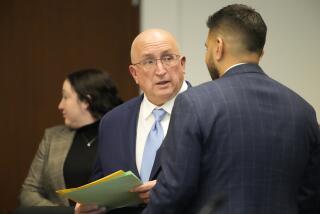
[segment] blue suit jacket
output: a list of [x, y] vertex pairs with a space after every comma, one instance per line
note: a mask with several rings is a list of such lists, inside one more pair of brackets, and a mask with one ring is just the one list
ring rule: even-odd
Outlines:
[[[139, 177], [138, 170], [136, 164], [135, 152], [136, 142], [136, 133], [139, 110], [144, 95], [134, 98], [115, 108], [103, 117], [100, 124], [99, 135], [98, 160], [93, 178], [94, 180], [119, 170], [125, 170], [123, 171], [131, 170], [135, 175]], [[154, 162], [158, 164], [158, 161]]]
[[218, 214], [282, 214], [317, 213], [316, 207], [319, 202], [320, 171], [319, 162], [320, 135], [314, 109], [299, 96], [289, 89], [268, 77], [257, 64], [244, 64], [233, 67], [221, 78], [190, 89], [186, 92], [179, 95], [175, 102], [167, 135], [160, 149], [161, 169], [157, 184], [151, 192], [151, 199], [143, 214], [212, 213], [203, 210], [208, 204], [213, 203], [215, 198], [222, 198], [220, 205], [213, 213]]
[[[143, 98], [143, 94], [141, 96], [134, 98], [115, 108], [104, 116], [100, 122], [99, 137], [98, 157], [92, 179], [93, 181], [119, 170], [129, 171], [130, 170], [138, 177], [140, 177], [136, 164], [135, 152], [136, 148], [136, 136], [137, 124], [140, 107]], [[111, 211], [110, 213], [119, 213], [130, 214], [128, 213], [136, 214], [141, 213], [145, 205], [141, 206], [122, 208]], [[156, 157], [150, 179], [151, 180], [156, 178], [157, 173], [160, 169], [159, 166], [159, 162]]]
[[[99, 138], [98, 157], [93, 175], [91, 179], [96, 180], [107, 175], [119, 170], [129, 171], [130, 170], [138, 177], [140, 177], [136, 164], [136, 137], [138, 117], [140, 109], [140, 105], [143, 99], [143, 94], [130, 100], [117, 107], [110, 111], [101, 119], [99, 131]], [[155, 180], [161, 170], [158, 153], [157, 153], [149, 180]], [[140, 213], [144, 206], [140, 206], [138, 207], [117, 209], [113, 212], [117, 213]], [[188, 88], [191, 87], [190, 83], [186, 81]]]

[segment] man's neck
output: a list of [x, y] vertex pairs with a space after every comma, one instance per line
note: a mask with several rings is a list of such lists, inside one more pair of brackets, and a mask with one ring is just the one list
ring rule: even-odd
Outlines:
[[249, 55], [245, 55], [237, 58], [233, 57], [231, 57], [223, 63], [222, 62], [221, 68], [219, 71], [220, 77], [224, 75], [229, 69], [237, 65], [242, 64], [252, 63], [255, 64], [259, 64], [260, 57], [256, 54], [251, 54]]

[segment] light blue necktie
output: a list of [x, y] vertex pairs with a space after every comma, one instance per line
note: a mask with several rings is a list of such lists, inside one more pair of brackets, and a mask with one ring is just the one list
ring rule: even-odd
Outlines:
[[156, 153], [162, 142], [164, 137], [163, 129], [160, 122], [162, 120], [166, 113], [166, 111], [162, 109], [155, 109], [152, 111], [153, 117], [154, 115], [155, 120], [154, 124], [152, 126], [148, 136], [146, 142], [144, 149], [141, 167], [140, 173], [142, 181], [145, 182], [149, 181], [150, 174], [152, 169], [156, 154]]

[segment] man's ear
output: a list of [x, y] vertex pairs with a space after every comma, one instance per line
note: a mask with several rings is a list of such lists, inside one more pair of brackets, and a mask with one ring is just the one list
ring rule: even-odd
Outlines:
[[180, 63], [184, 70], [184, 74], [185, 73], [185, 69], [186, 57], [184, 56], [182, 56], [180, 62]]
[[215, 51], [216, 53], [215, 55], [216, 61], [220, 61], [222, 59], [224, 52], [225, 45], [223, 40], [222, 37], [218, 36], [216, 39], [216, 47]]
[[137, 75], [137, 71], [134, 65], [130, 65], [129, 67], [129, 71], [133, 78], [136, 83], [136, 84], [140, 84], [139, 83]]

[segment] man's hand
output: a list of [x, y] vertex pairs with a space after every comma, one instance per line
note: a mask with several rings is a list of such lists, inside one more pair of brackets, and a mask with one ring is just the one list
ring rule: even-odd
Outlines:
[[150, 195], [150, 191], [156, 184], [157, 180], [152, 180], [154, 181], [149, 181], [129, 191], [132, 192], [136, 192], [138, 193], [140, 198], [145, 202], [143, 203], [148, 203], [149, 201]]
[[106, 213], [106, 208], [104, 207], [100, 207], [96, 205], [86, 205], [78, 203], [77, 203], [74, 210], [75, 210], [74, 214], [102, 214]]

